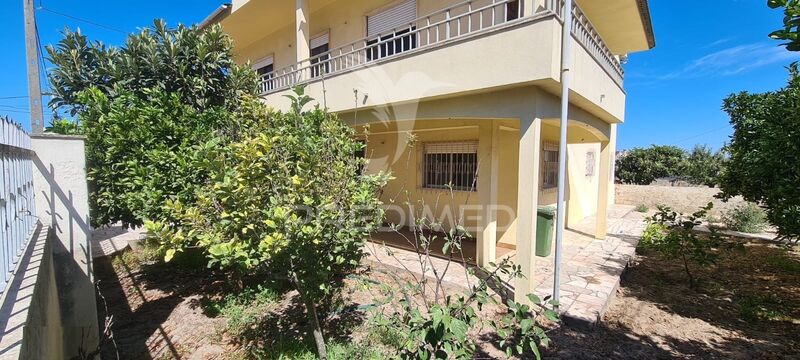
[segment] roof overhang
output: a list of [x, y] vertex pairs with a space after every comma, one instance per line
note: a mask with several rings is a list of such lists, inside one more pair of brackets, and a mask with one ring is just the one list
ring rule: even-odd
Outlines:
[[604, 41], [613, 53], [619, 55], [648, 50], [655, 47], [655, 38], [650, 13], [648, 0], [575, 0], [601, 35]]

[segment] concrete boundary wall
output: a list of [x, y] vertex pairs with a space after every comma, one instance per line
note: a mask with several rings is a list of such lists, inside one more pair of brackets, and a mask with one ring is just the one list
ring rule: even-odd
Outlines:
[[6, 326], [5, 334], [0, 341], [0, 359], [71, 359], [81, 354], [91, 353], [96, 350], [99, 342], [99, 332], [91, 251], [91, 228], [89, 220], [88, 192], [84, 143], [83, 137], [45, 134], [31, 136], [33, 171], [33, 184], [36, 212], [40, 225], [27, 245], [7, 297], [0, 308], [0, 319]]
[[717, 188], [701, 187], [687, 187], [671, 186], [649, 185], [638, 185], [616, 184], [615, 189], [616, 203], [626, 205], [638, 205], [642, 204], [646, 206], [651, 210], [655, 210], [658, 205], [665, 205], [670, 207], [677, 211], [685, 213], [693, 213], [703, 206], [710, 202], [714, 204], [712, 215], [718, 216], [728, 209], [739, 205], [745, 203], [743, 199], [739, 197], [734, 198], [727, 202], [721, 200], [713, 197], [721, 191]]

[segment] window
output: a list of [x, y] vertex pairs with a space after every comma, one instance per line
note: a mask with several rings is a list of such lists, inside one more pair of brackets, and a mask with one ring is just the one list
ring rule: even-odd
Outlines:
[[588, 152], [587, 150], [585, 162], [586, 160], [585, 169], [585, 175], [588, 177], [594, 176], [595, 166], [595, 152], [592, 150], [589, 151]]
[[417, 47], [417, 34], [415, 33], [416, 27], [414, 23], [416, 19], [416, 0], [407, 0], [397, 5], [385, 10], [367, 17], [367, 39], [368, 37], [366, 53], [367, 60], [371, 61], [408, 51]]
[[256, 73], [259, 78], [259, 92], [262, 93], [274, 89], [274, 83], [272, 80], [274, 76], [274, 67], [272, 55], [256, 62], [252, 66]]
[[518, 0], [513, 0], [506, 3], [506, 21], [509, 21], [517, 19], [520, 17], [520, 1]]
[[316, 77], [330, 72], [330, 62], [326, 61], [331, 57], [327, 53], [329, 50], [329, 37], [328, 33], [312, 38], [310, 42], [311, 70], [311, 76]]
[[478, 142], [454, 142], [452, 143], [428, 143], [424, 144], [423, 171], [423, 187], [440, 189], [447, 188], [452, 185], [453, 190], [470, 191], [475, 191], [476, 185], [478, 160], [477, 153]]
[[[395, 33], [387, 35], [367, 41], [368, 50], [367, 51], [367, 60], [370, 61], [376, 60], [414, 49], [417, 47], [417, 41], [416, 34], [408, 34], [416, 29], [416, 26], [410, 26], [409, 28], [396, 31]], [[382, 44], [375, 45], [380, 41]]]
[[542, 162], [543, 166], [542, 173], [542, 188], [545, 189], [557, 188], [559, 167], [559, 156], [558, 145], [553, 143], [544, 143], [542, 155], [543, 160]]

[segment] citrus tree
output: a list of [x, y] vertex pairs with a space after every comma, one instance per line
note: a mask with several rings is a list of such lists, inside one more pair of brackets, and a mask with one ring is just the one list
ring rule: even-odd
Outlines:
[[265, 271], [276, 277], [287, 279], [298, 292], [313, 327], [313, 334], [320, 358], [326, 358], [326, 348], [321, 324], [320, 305], [339, 290], [344, 275], [359, 265], [366, 235], [379, 223], [382, 216], [377, 193], [387, 178], [383, 175], [359, 175], [364, 160], [353, 155], [364, 146], [354, 138], [354, 131], [336, 117], [318, 109], [305, 112], [301, 108], [310, 100], [299, 87], [297, 96], [293, 98], [293, 110], [287, 113], [272, 113], [262, 120], [262, 127], [242, 140], [223, 148], [217, 148], [207, 153], [204, 166], [212, 172], [210, 183], [199, 190], [196, 203], [169, 202], [168, 207], [178, 221], [174, 223], [150, 222], [146, 227], [160, 239], [168, 261], [176, 253], [190, 246], [200, 246], [210, 259], [209, 265], [239, 273]]

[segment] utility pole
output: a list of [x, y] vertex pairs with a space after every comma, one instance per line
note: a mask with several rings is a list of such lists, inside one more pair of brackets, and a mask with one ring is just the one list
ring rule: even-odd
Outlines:
[[26, 58], [28, 81], [28, 92], [30, 108], [30, 117], [32, 133], [42, 133], [44, 130], [41, 86], [40, 81], [39, 46], [38, 46], [34, 7], [34, 0], [23, 0], [24, 4], [25, 37], [26, 51]]

